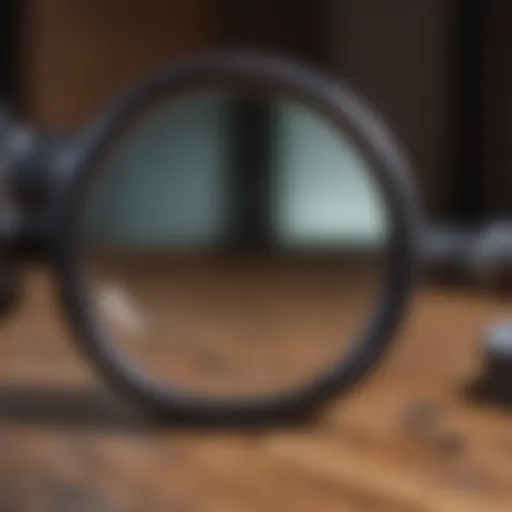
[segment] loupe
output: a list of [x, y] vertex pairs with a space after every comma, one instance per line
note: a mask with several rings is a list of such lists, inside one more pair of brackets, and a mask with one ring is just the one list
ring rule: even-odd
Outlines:
[[[61, 304], [79, 348], [108, 385], [146, 410], [196, 422], [249, 422], [308, 411], [356, 385], [384, 356], [404, 315], [421, 260], [419, 250], [423, 222], [407, 159], [388, 129], [371, 108], [342, 83], [291, 59], [249, 52], [226, 52], [180, 61], [124, 95], [80, 133], [64, 138], [35, 135], [10, 122], [4, 123], [2, 191], [2, 220], [3, 312], [11, 312], [19, 297], [17, 279], [25, 276], [34, 260], [47, 264], [59, 292]], [[264, 160], [233, 144], [239, 133], [251, 135], [244, 124], [251, 110], [268, 112]], [[262, 133], [255, 130], [252, 142]]]

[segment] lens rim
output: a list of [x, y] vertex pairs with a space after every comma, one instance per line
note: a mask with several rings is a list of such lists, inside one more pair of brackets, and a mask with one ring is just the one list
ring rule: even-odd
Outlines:
[[[383, 121], [347, 85], [290, 58], [247, 51], [209, 54], [181, 61], [151, 77], [115, 102], [96, 122], [91, 125], [80, 140], [54, 218], [52, 264], [56, 275], [60, 298], [79, 346], [107, 382], [127, 397], [156, 412], [195, 422], [251, 421], [308, 411], [337, 395], [351, 389], [368, 374], [383, 357], [390, 345], [410, 302], [410, 296], [419, 274], [421, 260], [419, 250], [424, 223], [419, 197], [412, 181], [413, 173], [404, 151], [398, 144]], [[267, 87], [295, 97], [333, 122], [335, 127], [348, 136], [368, 162], [389, 214], [391, 233], [383, 290], [368, 327], [347, 357], [337, 361], [318, 378], [297, 389], [273, 395], [257, 396], [240, 399], [218, 399], [159, 384], [140, 371], [115, 348], [116, 343], [105, 335], [94, 315], [91, 298], [87, 296], [81, 248], [85, 237], [81, 225], [84, 212], [83, 204], [88, 185], [101, 167], [95, 165], [122, 132], [125, 126], [150, 104], [162, 97], [183, 94], [196, 87], [225, 86], [230, 84]]]

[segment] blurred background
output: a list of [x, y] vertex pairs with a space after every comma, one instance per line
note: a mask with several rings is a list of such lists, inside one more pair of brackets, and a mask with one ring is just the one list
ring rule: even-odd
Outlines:
[[[246, 4], [226, 1], [155, 2], [145, 10], [138, 2], [125, 2], [122, 9], [115, 2], [61, 2], [54, 0], [47, 2], [2, 2], [2, 91], [38, 125], [68, 131], [79, 127], [126, 87], [176, 58], [214, 48], [247, 46], [281, 51], [314, 63], [337, 76], [343, 76], [376, 106], [406, 146], [416, 167], [421, 188], [433, 216], [476, 218], [509, 208], [505, 133], [510, 111], [508, 96], [508, 3], [500, 0], [470, 4], [456, 0], [436, 0], [420, 3], [395, 0], [384, 5], [373, 0], [331, 2], [326, 0], [299, 8], [292, 2]], [[270, 130], [273, 124], [293, 122], [294, 130], [282, 144], [283, 173], [290, 164], [290, 151], [303, 147], [305, 157], [329, 166], [340, 154], [309, 118], [301, 118], [297, 111], [282, 112], [257, 112], [259, 130]], [[180, 114], [169, 116], [169, 124], [195, 123], [204, 135], [230, 137], [229, 129], [220, 134], [211, 126], [215, 108], [211, 102], [189, 106]], [[223, 157], [212, 150], [204, 153], [204, 159]], [[145, 141], [140, 141], [140, 155]], [[300, 162], [302, 154], [293, 157]]]
[[[512, 472], [507, 408], [476, 405], [460, 392], [483, 365], [476, 339], [491, 320], [507, 308], [504, 298], [432, 286], [421, 292], [413, 321], [407, 324], [391, 364], [353, 399], [329, 409], [318, 425], [258, 435], [171, 431], [158, 434], [92, 389], [87, 367], [73, 353], [72, 345], [37, 278], [22, 317], [6, 328], [0, 404], [7, 449], [17, 463], [2, 495], [17, 510], [315, 510], [428, 511], [508, 510]], [[123, 91], [173, 60], [214, 49], [252, 48], [294, 56], [348, 82], [377, 109], [407, 150], [431, 220], [474, 227], [495, 216], [512, 213], [512, 185], [507, 138], [512, 111], [510, 60], [512, 5], [508, 0], [320, 0], [316, 2], [232, 0], [145, 1], [133, 0], [5, 0], [0, 3], [0, 94], [35, 127], [58, 133], [76, 133]], [[341, 268], [328, 259], [284, 268], [266, 259], [226, 267], [189, 258], [191, 250], [234, 240], [253, 248], [277, 239], [278, 246], [376, 250], [387, 232], [386, 217], [365, 162], [344, 134], [334, 133], [316, 113], [286, 99], [251, 105], [212, 94], [168, 104], [129, 137], [107, 164], [112, 185], [106, 184], [91, 219], [96, 236], [115, 244], [185, 249], [184, 257], [173, 260], [172, 294], [156, 292], [163, 275], [152, 262], [153, 274], [134, 264], [121, 277], [118, 262], [103, 272], [133, 286], [132, 295], [142, 302], [135, 311], [152, 309], [187, 337], [209, 339], [210, 348], [226, 342], [227, 353], [252, 363], [236, 374], [210, 356], [205, 366], [218, 368], [222, 386], [232, 386], [251, 365], [276, 370], [268, 351], [283, 337], [297, 338], [281, 356], [296, 370], [312, 359], [311, 339], [326, 337], [321, 368], [340, 350], [327, 340], [362, 325], [370, 314], [361, 306], [374, 300], [370, 292], [380, 284], [373, 269], [362, 274], [346, 261]], [[198, 374], [185, 357], [163, 365], [163, 372], [186, 379]], [[259, 339], [249, 346], [237, 344], [243, 332]], [[277, 384], [264, 372], [256, 376], [268, 386]], [[234, 315], [240, 325], [226, 332], [226, 324]], [[247, 320], [250, 308], [262, 313], [258, 320]], [[207, 377], [199, 382], [214, 387]]]

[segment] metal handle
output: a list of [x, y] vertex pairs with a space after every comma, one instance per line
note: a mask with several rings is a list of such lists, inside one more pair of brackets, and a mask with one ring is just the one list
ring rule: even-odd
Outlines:
[[481, 227], [473, 228], [467, 228], [459, 226], [432, 227], [425, 237], [422, 249], [428, 268], [433, 269], [441, 267], [455, 268], [474, 284], [488, 285], [494, 284], [507, 274], [512, 272], [512, 219], [496, 219]]

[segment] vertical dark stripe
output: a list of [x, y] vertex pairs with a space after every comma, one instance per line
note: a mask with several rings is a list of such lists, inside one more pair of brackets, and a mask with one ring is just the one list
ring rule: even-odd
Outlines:
[[484, 194], [485, 182], [483, 173], [485, 167], [483, 150], [484, 66], [486, 36], [486, 19], [488, 12], [487, 0], [454, 0], [455, 7], [453, 18], [455, 25], [454, 40], [456, 74], [454, 94], [453, 94], [455, 122], [455, 142], [451, 192], [455, 220], [473, 223], [480, 221], [485, 213]]
[[486, 38], [484, 61], [483, 81], [485, 89], [482, 94], [484, 105], [482, 129], [483, 133], [483, 152], [484, 166], [482, 172], [486, 182], [485, 193], [485, 208], [488, 215], [510, 216], [512, 212], [512, 174], [511, 170], [512, 160], [510, 149], [512, 117], [512, 2], [505, 0], [487, 0], [486, 5], [487, 12], [485, 22]]
[[23, 109], [22, 84], [21, 68], [22, 64], [22, 16], [23, 2], [20, 0], [2, 0], [0, 3], [0, 96], [2, 102], [7, 102], [11, 108], [18, 110]]
[[271, 233], [271, 219], [269, 214], [270, 200], [269, 193], [273, 162], [272, 152], [274, 117], [275, 113], [271, 105], [264, 101], [237, 99], [230, 103], [231, 151], [233, 193], [232, 206], [232, 230], [231, 235], [232, 241], [239, 245], [252, 247], [265, 245], [270, 241]]
[[[270, 198], [274, 168], [273, 148], [277, 111], [272, 101], [236, 100], [230, 105], [231, 125], [233, 212], [232, 239], [245, 246], [263, 246], [271, 240], [271, 220], [269, 214]], [[232, 48], [248, 48], [285, 53], [307, 61], [322, 62], [326, 53], [326, 10], [324, 6], [329, 2], [309, 2], [303, 5], [293, 0], [270, 1], [266, 0], [222, 0], [221, 14], [223, 28], [221, 35], [222, 45]]]

